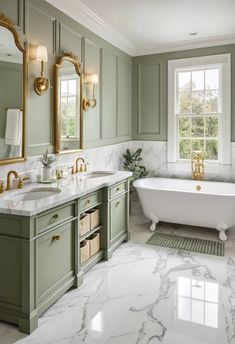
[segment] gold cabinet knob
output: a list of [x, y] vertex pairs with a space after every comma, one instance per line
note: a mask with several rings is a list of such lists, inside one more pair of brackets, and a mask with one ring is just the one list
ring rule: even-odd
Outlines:
[[53, 241], [56, 241], [60, 240], [61, 236], [60, 238], [60, 234], [57, 234], [52, 237]]
[[119, 206], [120, 202], [118, 201], [115, 205], [117, 208]]

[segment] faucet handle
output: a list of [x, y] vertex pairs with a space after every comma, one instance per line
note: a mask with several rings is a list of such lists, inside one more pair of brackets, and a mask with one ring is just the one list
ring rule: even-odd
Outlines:
[[71, 174], [75, 174], [75, 171], [74, 166], [72, 166], [68, 168], [71, 169]]
[[2, 181], [0, 181], [0, 193], [3, 193], [4, 191], [4, 182]]

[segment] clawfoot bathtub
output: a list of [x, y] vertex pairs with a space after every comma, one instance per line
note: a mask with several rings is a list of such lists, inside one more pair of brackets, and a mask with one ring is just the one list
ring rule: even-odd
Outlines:
[[218, 229], [219, 233], [219, 238], [223, 241], [227, 240], [226, 230], [235, 226], [235, 184], [231, 183], [201, 181], [166, 178], [145, 178], [134, 181], [134, 186], [136, 187], [145, 216], [153, 222], [150, 227], [150, 231], [154, 231], [158, 222], [161, 221]]

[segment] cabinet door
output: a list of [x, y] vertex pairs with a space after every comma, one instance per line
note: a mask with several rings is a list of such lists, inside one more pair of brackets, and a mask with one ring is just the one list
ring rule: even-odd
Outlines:
[[75, 237], [74, 232], [75, 226], [75, 222], [73, 221], [57, 228], [49, 233], [45, 234], [37, 240], [37, 293], [38, 303], [40, 303], [40, 299], [48, 290], [54, 286], [63, 284], [65, 282], [74, 275], [74, 253]]
[[127, 231], [127, 198], [126, 194], [116, 198], [111, 201], [110, 212], [110, 243], [112, 244], [118, 239], [121, 234]]

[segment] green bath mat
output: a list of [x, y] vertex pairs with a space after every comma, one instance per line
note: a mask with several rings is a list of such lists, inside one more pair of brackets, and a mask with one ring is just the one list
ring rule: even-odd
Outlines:
[[200, 239], [191, 237], [180, 236], [175, 234], [171, 234], [158, 232], [155, 232], [151, 238], [146, 242], [146, 244], [158, 246], [178, 249], [185, 250], [219, 256], [224, 256], [224, 243], [216, 241]]

